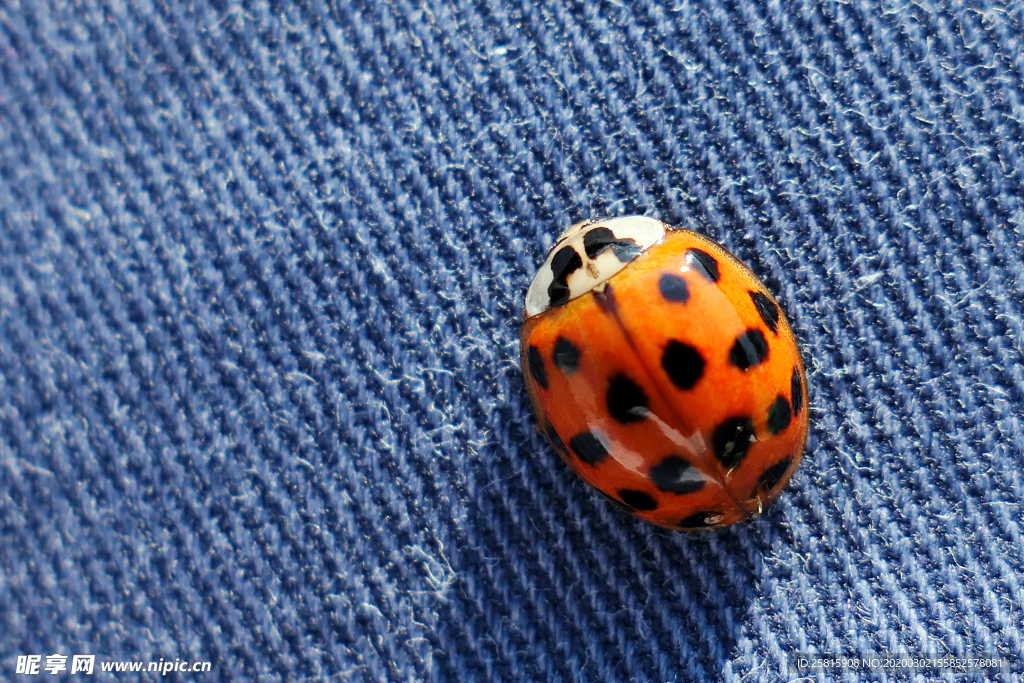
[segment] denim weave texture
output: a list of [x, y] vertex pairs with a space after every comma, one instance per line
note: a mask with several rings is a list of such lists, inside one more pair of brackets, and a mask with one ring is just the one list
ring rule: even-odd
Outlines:
[[[0, 6], [0, 680], [716, 682], [818, 680], [986, 680], [952, 673], [800, 674], [789, 658], [800, 652], [1004, 654], [1021, 670], [1024, 646], [1024, 3], [988, 2], [685, 0], [408, 0], [281, 3], [192, 0], [13, 0]], [[715, 532], [689, 535], [658, 529], [617, 510], [577, 478], [536, 431], [518, 360], [524, 290], [557, 234], [577, 220], [640, 213], [707, 234], [747, 262], [784, 304], [807, 361], [811, 427], [804, 462], [781, 496], [757, 520]], [[57, 653], [110, 659], [211, 661], [209, 674], [15, 675], [17, 655]]]

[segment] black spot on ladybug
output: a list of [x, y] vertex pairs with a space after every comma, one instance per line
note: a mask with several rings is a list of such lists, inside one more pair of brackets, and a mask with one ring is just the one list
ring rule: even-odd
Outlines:
[[593, 431], [589, 431], [578, 434], [570, 439], [569, 446], [579, 459], [588, 464], [594, 465], [598, 464], [607, 457], [608, 451], [603, 441]]
[[606, 401], [609, 412], [614, 419], [621, 423], [631, 423], [640, 421], [646, 418], [648, 414], [648, 399], [642, 388], [627, 376], [621, 374], [615, 376], [610, 380], [606, 396]]
[[765, 294], [761, 292], [750, 291], [749, 294], [761, 318], [765, 324], [773, 333], [777, 334], [778, 324], [780, 313], [777, 305]]
[[803, 388], [800, 373], [798, 368], [794, 368], [791, 380], [791, 393], [792, 411], [794, 416], [799, 415], [803, 404]]
[[736, 367], [745, 371], [767, 360], [769, 350], [768, 344], [762, 332], [757, 329], [750, 329], [737, 337], [729, 353], [729, 361]]
[[668, 301], [681, 303], [686, 302], [689, 298], [689, 289], [686, 280], [676, 275], [667, 273], [662, 275], [659, 281], [659, 290], [663, 298]]
[[658, 505], [656, 500], [647, 493], [641, 491], [626, 489], [617, 491], [623, 502], [631, 508], [638, 511], [648, 511], [657, 509]]
[[792, 416], [789, 401], [783, 396], [779, 395], [774, 402], [768, 409], [767, 426], [769, 430], [772, 434], [777, 434], [787, 428], [790, 424]]
[[783, 476], [789, 469], [792, 463], [792, 458], [786, 458], [771, 466], [759, 477], [756, 491], [763, 489], [768, 492], [772, 491], [776, 487]]
[[697, 529], [706, 528], [715, 525], [720, 518], [719, 513], [713, 512], [701, 512], [689, 516], [681, 520], [677, 527], [681, 529]]
[[693, 270], [699, 273], [711, 282], [718, 282], [720, 278], [718, 264], [715, 258], [703, 250], [692, 248], [687, 251], [685, 258], [685, 263]]
[[550, 307], [560, 306], [569, 300], [570, 290], [567, 284], [562, 282], [553, 282], [548, 289], [549, 303]]
[[582, 267], [583, 263], [580, 256], [572, 246], [566, 246], [561, 249], [552, 257], [551, 266], [553, 278], [564, 282], [573, 272]]
[[687, 390], [693, 388], [703, 375], [705, 362], [699, 351], [690, 345], [674, 340], [670, 340], [662, 356], [662, 366], [674, 385], [680, 389]]
[[607, 314], [614, 314], [616, 310], [616, 302], [611, 285], [606, 285], [601, 291], [593, 290], [593, 295], [598, 306]]
[[565, 303], [569, 300], [571, 293], [567, 283], [555, 281], [548, 287], [549, 307], [554, 307], [559, 306]]
[[650, 469], [650, 477], [652, 481], [659, 489], [673, 493], [682, 494], [695, 492], [703, 488], [705, 482], [699, 471], [683, 458], [675, 455], [670, 455]]
[[712, 445], [716, 457], [727, 471], [737, 467], [746, 455], [752, 443], [756, 441], [756, 436], [753, 424], [749, 417], [743, 416], [728, 418], [716, 427], [712, 434]]
[[553, 351], [553, 360], [556, 366], [566, 373], [573, 373], [578, 369], [578, 365], [580, 354], [580, 349], [571, 342], [565, 338], [560, 336], [556, 341]]
[[570, 293], [567, 283], [568, 276], [583, 266], [582, 257], [570, 246], [565, 246], [554, 254], [551, 261], [551, 268], [553, 276], [553, 280], [548, 289], [549, 300], [552, 307], [560, 305], [568, 301]]
[[613, 251], [620, 262], [627, 263], [634, 259], [642, 253], [642, 248], [631, 239], [617, 241], [612, 247]]
[[584, 237], [584, 246], [587, 256], [592, 260], [609, 248], [612, 248], [613, 252], [620, 262], [627, 263], [636, 258], [643, 251], [633, 239], [617, 240], [611, 230], [602, 226], [589, 231]]
[[546, 390], [549, 386], [547, 373], [543, 357], [541, 353], [536, 346], [530, 345], [527, 352], [529, 370], [532, 377], [541, 388]]

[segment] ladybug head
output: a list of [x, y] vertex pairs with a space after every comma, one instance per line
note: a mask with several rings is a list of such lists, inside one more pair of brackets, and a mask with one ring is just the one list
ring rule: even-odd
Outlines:
[[563, 233], [552, 248], [545, 261], [534, 277], [526, 296], [526, 318], [534, 316], [582, 295], [600, 286], [648, 248], [662, 239], [669, 228], [659, 221], [643, 216], [627, 216], [602, 220], [592, 220], [576, 224]]

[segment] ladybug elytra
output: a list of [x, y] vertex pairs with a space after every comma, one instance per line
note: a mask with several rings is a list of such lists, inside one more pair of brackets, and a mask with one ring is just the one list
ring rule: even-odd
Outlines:
[[525, 382], [543, 432], [564, 459], [584, 480], [640, 517], [655, 524], [689, 531], [721, 527], [756, 516], [776, 496], [799, 465], [808, 428], [807, 392], [803, 365], [791, 327], [776, 301], [754, 274], [720, 245], [692, 231], [673, 228], [648, 217], [632, 216], [579, 223], [559, 237], [527, 292], [521, 343]]

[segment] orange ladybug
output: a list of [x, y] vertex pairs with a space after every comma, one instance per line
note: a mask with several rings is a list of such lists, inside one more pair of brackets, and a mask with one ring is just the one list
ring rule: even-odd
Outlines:
[[720, 245], [694, 232], [675, 228], [643, 215], [577, 223], [559, 238], [527, 291], [521, 341], [522, 363], [528, 391], [543, 432], [570, 466], [590, 484], [643, 519], [667, 527], [693, 531], [726, 526], [755, 516], [777, 495], [799, 465], [808, 428], [807, 393], [803, 366], [792, 330], [775, 300], [753, 273]]

